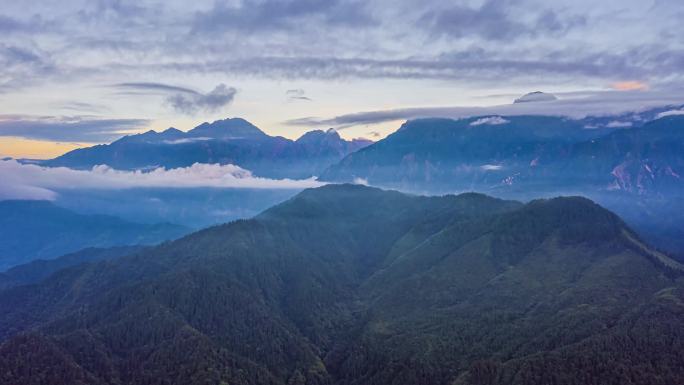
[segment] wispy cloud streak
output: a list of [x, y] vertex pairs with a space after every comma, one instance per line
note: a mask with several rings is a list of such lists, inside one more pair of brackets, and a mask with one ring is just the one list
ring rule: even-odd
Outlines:
[[63, 142], [75, 142], [98, 143], [110, 141], [131, 132], [137, 131], [147, 126], [149, 120], [141, 119], [102, 119], [91, 116], [40, 116], [18, 115], [0, 115], [0, 136], [12, 136], [30, 139], [49, 140]]
[[615, 115], [628, 112], [638, 112], [651, 108], [671, 105], [676, 106], [684, 104], [684, 90], [669, 90], [664, 92], [623, 91], [591, 92], [581, 93], [557, 100], [538, 103], [525, 103], [511, 104], [483, 107], [422, 107], [369, 111], [347, 114], [328, 118], [320, 117], [307, 117], [289, 120], [286, 124], [296, 126], [330, 126], [342, 128], [360, 125], [368, 125], [394, 121], [431, 117], [461, 118], [479, 116], [501, 115], [508, 116], [536, 114], [540, 115], [563, 116], [574, 118], [583, 118], [587, 116], [602, 116]]

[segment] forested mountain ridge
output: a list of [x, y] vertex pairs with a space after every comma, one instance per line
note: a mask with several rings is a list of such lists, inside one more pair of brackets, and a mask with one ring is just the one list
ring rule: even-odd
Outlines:
[[[636, 116], [608, 117], [601, 121], [591, 118], [580, 120], [548, 116], [493, 116], [462, 119], [417, 119], [404, 123], [399, 130], [386, 138], [347, 156], [321, 174], [319, 180], [337, 183], [360, 181], [377, 187], [399, 189], [403, 191], [436, 194], [464, 191], [477, 191], [504, 198], [525, 200], [562, 195], [580, 195], [585, 196], [616, 212], [651, 243], [676, 255], [680, 261], [684, 261], [684, 235], [680, 225], [684, 219], [684, 156], [684, 117], [680, 115], [660, 116], [661, 112]], [[631, 127], [613, 128], [617, 126], [628, 123]]]
[[684, 379], [680, 352], [683, 347], [684, 299], [681, 265], [649, 249], [617, 216], [584, 198], [558, 198], [522, 204], [470, 193], [457, 196], [423, 197], [353, 185], [330, 185], [306, 191], [252, 219], [213, 227], [136, 254], [62, 270], [38, 284], [16, 287], [0, 292], [0, 378], [4, 383], [173, 384], [229, 383], [234, 384], [583, 384], [591, 383], [672, 384]]
[[108, 248], [88, 248], [71, 253], [52, 259], [39, 259], [20, 265], [12, 267], [5, 272], [0, 273], [0, 290], [10, 287], [37, 283], [48, 277], [58, 271], [69, 267], [91, 262], [114, 258], [134, 253], [143, 250], [146, 246], [117, 246]]

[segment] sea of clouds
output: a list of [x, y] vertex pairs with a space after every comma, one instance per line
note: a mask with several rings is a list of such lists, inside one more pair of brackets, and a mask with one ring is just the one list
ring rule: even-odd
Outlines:
[[303, 180], [281, 179], [271, 179], [254, 176], [250, 171], [231, 164], [224, 165], [216, 164], [194, 164], [190, 167], [170, 169], [160, 168], [150, 171], [129, 171], [117, 170], [105, 165], [96, 166], [89, 170], [77, 170], [61, 167], [52, 168], [31, 164], [24, 164], [12, 159], [0, 160], [0, 200], [13, 199], [55, 200], [60, 190], [79, 189], [103, 189], [107, 190], [141, 188], [196, 188], [200, 187], [223, 188], [282, 189], [301, 189], [323, 185], [312, 178]]

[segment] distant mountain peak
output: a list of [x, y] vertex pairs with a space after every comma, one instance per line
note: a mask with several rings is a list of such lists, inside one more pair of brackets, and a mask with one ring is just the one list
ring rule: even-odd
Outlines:
[[304, 134], [296, 141], [300, 143], [305, 142], [310, 142], [322, 140], [343, 140], [336, 131], [332, 129], [325, 130], [327, 131], [319, 130], [315, 130], [309, 131]]
[[142, 143], [149, 142], [156, 142], [161, 140], [165, 140], [176, 139], [181, 137], [185, 135], [185, 133], [175, 128], [171, 127], [161, 132], [156, 131], [151, 129], [143, 133], [125, 136], [115, 142], [123, 143], [132, 142]]
[[254, 125], [246, 120], [241, 118], [226, 118], [228, 119], [218, 120], [211, 123], [206, 122], [196, 127], [188, 132], [188, 135], [192, 137], [207, 137], [217, 139], [255, 139], [267, 136], [264, 132]]
[[169, 127], [169, 128], [163, 131], [162, 134], [184, 134], [183, 131], [180, 130], [174, 127]]
[[526, 94], [514, 100], [514, 104], [524, 103], [552, 101], [557, 100], [557, 97], [554, 95], [549, 93], [545, 93], [541, 91], [535, 91]]
[[346, 140], [334, 129], [310, 131], [295, 141], [281, 136], [271, 136], [243, 118], [228, 118], [211, 122], [205, 122], [187, 132], [171, 127], [161, 132], [153, 131], [125, 136], [111, 143], [71, 151], [54, 159], [39, 161], [35, 163], [50, 166], [63, 166], [80, 169], [90, 169], [96, 165], [107, 165], [115, 169], [130, 170], [148, 170], [152, 167], [180, 168], [199, 163], [233, 164], [248, 169], [258, 176], [278, 178], [307, 178], [320, 174], [323, 170], [349, 154], [372, 143], [365, 140]]

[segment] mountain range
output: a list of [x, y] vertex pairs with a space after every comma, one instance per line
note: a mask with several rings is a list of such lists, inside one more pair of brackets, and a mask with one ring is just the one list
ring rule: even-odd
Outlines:
[[[123, 169], [146, 169], [162, 166], [169, 168], [187, 166], [197, 162], [234, 163], [259, 175], [276, 178], [307, 178], [317, 174], [320, 181], [338, 183], [351, 182], [426, 194], [478, 191], [504, 198], [525, 200], [568, 194], [586, 196], [616, 212], [652, 244], [684, 260], [684, 231], [679, 224], [684, 221], [684, 116], [670, 113], [681, 110], [683, 106], [667, 106], [637, 112], [575, 119], [558, 116], [480, 116], [462, 119], [429, 118], [406, 121], [398, 131], [375, 143], [342, 140], [335, 131], [311, 131], [295, 141], [267, 135], [247, 121], [237, 118], [205, 123], [186, 133], [175, 129], [128, 136], [112, 143], [73, 151], [55, 159], [44, 161], [43, 165], [89, 168], [100, 163]], [[90, 211], [121, 215], [133, 221], [170, 221], [196, 227], [251, 215], [294, 193], [240, 192], [234, 189], [227, 198], [224, 193], [185, 199], [180, 204], [158, 201], [157, 196], [170, 196], [168, 192], [143, 191], [144, 206], [135, 203], [139, 194], [134, 194], [127, 205], [111, 204], [112, 199], [104, 192], [64, 192], [61, 203], [70, 207], [87, 203]], [[163, 207], [185, 208], [188, 204], [194, 208], [176, 212]], [[550, 96], [533, 93], [526, 99]], [[120, 194], [113, 194], [113, 202], [120, 200]]]
[[[335, 183], [354, 182], [429, 194], [464, 191], [479, 191], [510, 199], [533, 199], [538, 197], [574, 194], [588, 197], [615, 211], [650, 242], [684, 260], [684, 231], [681, 226], [684, 216], [684, 115], [673, 115], [647, 120], [644, 115], [640, 121], [633, 116], [605, 118], [588, 118], [580, 120], [557, 117], [525, 116], [494, 116], [463, 119], [423, 119], [406, 122], [398, 131], [380, 141], [349, 155], [323, 172], [319, 179]], [[611, 119], [633, 122], [636, 126], [628, 128], [611, 127]], [[653, 112], [647, 115], [656, 117], [663, 114]]]
[[22, 264], [38, 259], [50, 259], [88, 247], [105, 247], [126, 245], [153, 244], [180, 237], [191, 230], [186, 227], [167, 223], [149, 224], [130, 222], [116, 217], [104, 215], [84, 215], [58, 206], [48, 201], [34, 201], [6, 200], [0, 202], [0, 272], [16, 265]]
[[446, 119], [423, 119], [406, 122], [397, 132], [374, 144], [349, 155], [323, 173], [319, 179], [326, 181], [344, 182], [362, 179], [374, 185], [399, 188], [416, 191], [443, 191], [464, 190], [493, 191], [502, 190], [583, 191], [620, 190], [639, 194], [681, 192], [684, 182], [684, 115], [659, 118], [638, 127], [626, 129], [586, 129], [583, 121], [562, 118], [533, 116], [483, 117], [456, 120]]
[[330, 185], [305, 191], [249, 220], [240, 220], [194, 233], [183, 238], [124, 256], [68, 267], [34, 284], [13, 286], [0, 293], [0, 382], [18, 384], [60, 383], [79, 384], [519, 384], [672, 384], [684, 381], [681, 353], [684, 348], [684, 266], [647, 246], [618, 216], [587, 199], [576, 197], [535, 200], [525, 204], [472, 193], [435, 197], [415, 196], [356, 185]]
[[231, 118], [208, 123], [204, 123], [187, 132], [172, 128], [160, 132], [150, 131], [140, 134], [126, 136], [109, 144], [74, 150], [54, 159], [38, 162], [40, 164], [53, 167], [60, 166], [78, 169], [89, 169], [96, 165], [105, 164], [115, 169], [128, 170], [144, 170], [160, 167], [171, 168], [188, 167], [195, 163], [204, 163], [233, 164], [249, 170], [258, 176], [273, 178], [308, 178], [317, 175], [330, 165], [335, 163], [347, 155], [373, 142], [364, 139], [344, 140], [333, 130], [324, 131], [318, 130], [308, 132], [295, 141], [278, 136], [269, 136], [252, 124], [241, 118]]

